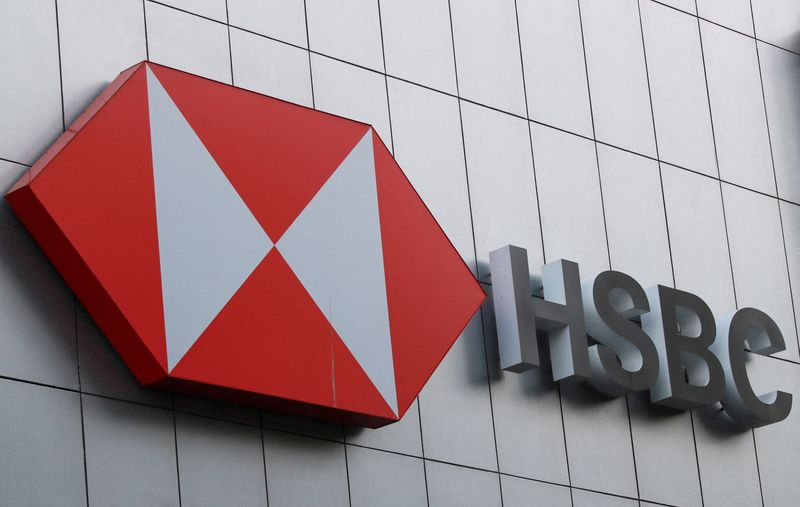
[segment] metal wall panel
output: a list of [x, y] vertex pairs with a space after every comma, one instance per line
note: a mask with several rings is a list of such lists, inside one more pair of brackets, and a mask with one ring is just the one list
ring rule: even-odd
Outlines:
[[796, 92], [796, 83], [800, 80], [800, 56], [759, 41], [758, 48], [760, 58], [772, 151], [774, 161], [779, 197], [800, 204], [800, 173], [797, 169], [800, 162], [800, 98]]
[[196, 16], [151, 2], [145, 2], [148, 56], [154, 62], [230, 84], [231, 80], [230, 51], [228, 36], [228, 28], [223, 24]]
[[390, 75], [417, 83], [452, 94], [456, 94], [456, 82], [454, 56], [451, 32], [449, 2], [445, 0], [382, 0], [380, 3], [383, 39], [386, 63], [386, 72]]
[[429, 506], [434, 507], [498, 507], [502, 505], [498, 475], [482, 471], [435, 462], [430, 462], [427, 466], [427, 474], [429, 498]]
[[774, 355], [795, 361], [799, 361], [795, 322], [789, 283], [778, 202], [771, 198], [728, 185], [723, 183], [723, 194], [725, 201], [735, 287], [738, 307], [755, 307], [769, 314], [779, 326], [786, 339], [786, 351]]
[[165, 505], [176, 506], [180, 504], [174, 424], [174, 415], [171, 411], [91, 396], [83, 396], [83, 411], [85, 438], [86, 477], [89, 503], [94, 505], [113, 504], [131, 506]]
[[662, 0], [657, 3], [670, 6], [690, 14], [696, 15], [697, 10], [696, 1], [694, 0]]
[[227, 17], [226, 12], [226, 6], [227, 0], [164, 0], [163, 3], [182, 10], [208, 18], [223, 22], [225, 22]]
[[780, 206], [781, 216], [783, 224], [784, 242], [786, 248], [787, 262], [794, 306], [795, 323], [797, 323], [800, 315], [800, 206], [784, 202], [780, 202]]
[[759, 484], [758, 467], [755, 451], [753, 435], [751, 431], [744, 432], [730, 427], [730, 423], [722, 417], [717, 406], [694, 410], [696, 444], [704, 505], [708, 507], [737, 505], [744, 506], [761, 504], [761, 492]]
[[475, 249], [473, 241], [468, 187], [458, 99], [395, 79], [389, 79], [388, 84], [389, 100], [392, 117], [392, 131], [394, 138], [394, 155], [399, 164], [452, 243], [474, 272], [475, 268]]
[[677, 288], [697, 294], [717, 313], [728, 312], [736, 308], [729, 254], [725, 215], [721, 195], [720, 185], [718, 181], [663, 164], [662, 173], [673, 263]]
[[401, 420], [396, 423], [377, 429], [354, 427], [346, 427], [347, 434], [345, 435], [347, 442], [375, 449], [379, 449], [414, 456], [422, 457], [421, 424], [418, 401], [415, 401], [409, 408]]
[[233, 73], [233, 82], [237, 86], [308, 107], [313, 106], [313, 98], [308, 56], [308, 52], [295, 47], [238, 29], [232, 28], [230, 33], [231, 41], [231, 53]]
[[[8, 206], [4, 199], [0, 204], [0, 309], [0, 375], [30, 381], [74, 389], [79, 385], [76, 360], [75, 325], [75, 307], [74, 298], [60, 277]], [[8, 189], [28, 167], [0, 160], [0, 189]]]
[[392, 143], [385, 79], [382, 75], [329, 58], [313, 54], [311, 58], [312, 80], [316, 108], [334, 114], [371, 124], [391, 151]]
[[[800, 393], [800, 360], [796, 332], [800, 283], [800, 186], [795, 169], [800, 157], [800, 118], [796, 113], [798, 30], [796, 1], [752, 0], [717, 0], [492, 0], [410, 1], [388, 0], [204, 0], [14, 0], [0, 3], [0, 188], [6, 188], [122, 68], [145, 58], [290, 101], [373, 124], [468, 265], [491, 294], [488, 252], [509, 243], [527, 248], [534, 282], [542, 262], [562, 257], [579, 261], [584, 276], [612, 267], [631, 274], [643, 284], [675, 284], [700, 296], [720, 315], [748, 304], [765, 310], [779, 322], [790, 350], [774, 358], [753, 358], [747, 366], [757, 393], [777, 389]], [[653, 406], [645, 393], [610, 400], [583, 386], [555, 386], [547, 366], [520, 374], [500, 371], [491, 298], [477, 314], [401, 422], [374, 431], [142, 388], [4, 203], [0, 213], [0, 452], [11, 457], [0, 466], [0, 504], [131, 505], [219, 504], [268, 505], [691, 505], [794, 506], [799, 495], [794, 467], [800, 456], [797, 407], [786, 421], [749, 432], [732, 428], [715, 406], [682, 413]]]
[[529, 480], [503, 475], [501, 479], [503, 502], [503, 507], [523, 507], [533, 505], [546, 505], [552, 507], [572, 507], [571, 497], [569, 488], [536, 481]]
[[261, 422], [259, 410], [255, 407], [246, 405], [223, 402], [202, 397], [198, 397], [175, 393], [173, 396], [175, 411], [201, 416], [208, 418], [233, 422], [255, 426], [259, 426]]
[[526, 114], [523, 80], [520, 62], [520, 50], [516, 16], [513, 0], [497, 0], [491, 3], [479, 0], [452, 0], [450, 4], [459, 90], [461, 97], [505, 111], [520, 115]]
[[647, 64], [660, 160], [716, 177], [717, 171], [713, 137], [698, 24], [697, 19], [656, 3], [648, 1], [641, 4]]
[[347, 452], [347, 458], [350, 481], [351, 505], [369, 507], [379, 505], [389, 507], [396, 507], [426, 504], [425, 473], [423, 461], [419, 459], [375, 450], [349, 446]]
[[271, 507], [306, 505], [327, 505], [333, 507], [350, 505], [345, 449], [343, 444], [301, 437], [264, 430], [264, 451], [266, 458], [267, 486], [269, 503]]
[[81, 412], [79, 394], [4, 379], [0, 379], [0, 403], [4, 409], [0, 413], [0, 447], [4, 456], [0, 464], [0, 498], [5, 505], [80, 505], [86, 503], [86, 497]]
[[228, 13], [230, 24], [234, 26], [307, 49], [306, 17], [305, 0], [227, 0]]
[[573, 507], [633, 507], [639, 504], [635, 500], [609, 495], [605, 495], [583, 490], [575, 490], [573, 493]]
[[200, 506], [236, 505], [267, 506], [267, 501], [263, 453], [260, 428], [224, 422], [179, 413], [176, 417], [176, 441], [180, 478], [182, 503]]
[[637, 0], [613, 0], [605, 2], [589, 1], [580, 2], [586, 50], [586, 56], [596, 136], [599, 140], [649, 156], [656, 155], [641, 28], [638, 4]]
[[61, 132], [63, 127], [57, 23], [54, 2], [45, 0], [12, 0], [0, 4], [0, 59], [3, 63], [3, 77], [0, 82], [0, 158], [24, 164], [31, 164]]
[[753, 34], [753, 23], [749, 0], [697, 0], [697, 8], [699, 16], [730, 29], [735, 30], [741, 33], [752, 36]]
[[517, 3], [526, 90], [529, 110], [529, 117], [537, 121], [586, 136], [592, 137], [592, 122], [589, 100], [579, 6], [577, 1], [543, 0], [532, 0]]
[[[545, 258], [547, 263], [562, 258], [580, 263], [581, 276], [586, 277], [609, 268], [604, 215], [595, 147], [593, 142], [574, 135], [540, 125], [533, 125], [532, 132], [536, 172], [539, 194]], [[538, 273], [539, 265], [531, 261], [531, 269]]]
[[560, 395], [548, 368], [540, 368], [520, 373], [505, 372], [500, 369], [496, 327], [490, 286], [484, 285], [489, 298], [484, 306], [484, 324], [492, 392], [492, 401], [500, 472], [518, 476], [561, 484], [569, 484], [569, 475], [563, 429]]
[[576, 487], [631, 497], [637, 497], [637, 486], [628, 412], [625, 398], [610, 399], [599, 394], [586, 385], [563, 385], [561, 389], [563, 406], [563, 413], [570, 472], [571, 484]]
[[261, 425], [266, 429], [270, 429], [281, 432], [340, 442], [344, 442], [344, 434], [342, 425], [330, 423], [309, 418], [285, 414], [275, 411], [261, 410]]
[[752, 39], [701, 20], [701, 30], [709, 91], [712, 117], [716, 140], [720, 174], [723, 180], [765, 193], [775, 195], [775, 182], [772, 168], [764, 105], [755, 43]]
[[65, 115], [68, 126], [77, 116], [113, 79], [122, 70], [146, 59], [146, 44], [142, 2], [137, 0], [106, 2], [96, 0], [60, 1], [58, 13]]
[[658, 162], [606, 146], [599, 146], [598, 151], [610, 255], [612, 268], [632, 275], [644, 288], [656, 284], [672, 285], [671, 261]]
[[378, 4], [376, 0], [348, 0], [333, 2], [326, 0], [306, 0], [306, 8], [310, 49], [349, 62], [375, 70], [384, 71], [381, 33]]
[[532, 159], [528, 126], [525, 120], [501, 113], [484, 107], [462, 102], [463, 127], [467, 169], [470, 183], [470, 192], [479, 277], [480, 281], [490, 281], [489, 264], [489, 252], [501, 247], [510, 244], [528, 249], [529, 263], [536, 270], [542, 261], [538, 214], [537, 192]]
[[796, 52], [800, 51], [800, 39], [797, 35], [797, 19], [800, 14], [800, 4], [792, 0], [752, 0], [752, 6], [757, 38], [788, 50]]
[[797, 411], [797, 394], [800, 390], [800, 366], [794, 363], [755, 356], [748, 366], [755, 393], [768, 393], [778, 390], [794, 393], [794, 408], [788, 417], [780, 423], [755, 429], [755, 443], [758, 457], [759, 473], [765, 505], [782, 505], [790, 506], [800, 498], [800, 483], [794, 479], [795, 458], [800, 452], [800, 411]]
[[78, 303], [76, 313], [76, 330], [77, 336], [76, 345], [78, 349], [78, 361], [81, 392], [151, 405], [165, 407], [172, 406], [172, 396], [168, 393], [141, 386], [106, 338], [82, 306]]
[[497, 471], [497, 455], [495, 445], [491, 399], [488, 382], [483, 332], [481, 325], [481, 316], [479, 312], [473, 318], [419, 395], [419, 405], [423, 447], [425, 457], [446, 462], [466, 465], [487, 470]]
[[689, 506], [703, 505], [695, 451], [694, 433], [690, 414], [654, 405], [649, 401], [649, 393], [643, 392], [628, 397], [638, 485], [641, 498], [672, 505]]

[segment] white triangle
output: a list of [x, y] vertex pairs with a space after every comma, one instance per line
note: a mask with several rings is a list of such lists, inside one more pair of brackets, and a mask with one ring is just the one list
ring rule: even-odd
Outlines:
[[383, 260], [372, 137], [371, 129], [354, 148], [277, 243], [277, 248], [392, 410], [397, 414], [397, 402]]
[[163, 302], [169, 371], [172, 370], [274, 245], [156, 77], [148, 67], [147, 74], [149, 109]]

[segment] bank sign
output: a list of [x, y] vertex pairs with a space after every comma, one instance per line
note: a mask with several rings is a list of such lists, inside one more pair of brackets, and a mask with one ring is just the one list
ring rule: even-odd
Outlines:
[[[243, 403], [344, 423], [375, 427], [399, 421], [481, 303], [485, 294], [372, 127], [144, 61], [120, 74], [10, 190], [6, 199], [142, 384]], [[543, 267], [544, 297], [533, 297], [525, 251], [510, 246], [491, 253], [492, 281], [502, 367], [516, 373], [540, 365], [540, 345], [547, 343], [554, 381], [585, 381], [612, 397], [649, 389], [652, 401], [683, 409], [719, 401], [734, 420], [749, 427], [783, 420], [792, 407], [788, 393], [754, 394], [747, 377], [745, 348], [766, 355], [784, 349], [783, 336], [769, 316], [750, 308], [717, 320], [698, 297], [660, 285], [646, 290], [623, 273], [608, 271], [581, 282], [576, 264], [561, 260]]]
[[[753, 390], [746, 370], [747, 352], [766, 355], [785, 350], [784, 338], [776, 323], [766, 314], [753, 308], [743, 308], [730, 314], [715, 318], [708, 306], [697, 295], [662, 285], [644, 288], [630, 276], [618, 271], [606, 271], [581, 281], [578, 264], [564, 260], [552, 262], [542, 267], [542, 297], [533, 297], [526, 250], [518, 247], [508, 246], [489, 253], [501, 368], [518, 373], [540, 365], [540, 341], [536, 332], [541, 331], [546, 338], [543, 349], [549, 351], [553, 381], [586, 381], [597, 390], [611, 396], [620, 396], [637, 391], [649, 391], [651, 402], [679, 409], [687, 409], [719, 402], [733, 421], [744, 427], [757, 427], [781, 421], [789, 415], [793, 396], [781, 390], [757, 395]], [[590, 346], [587, 333], [595, 343]]]
[[121, 73], [13, 188], [5, 197], [141, 383], [364, 426], [384, 425], [400, 419], [483, 300], [484, 292], [371, 127], [147, 62]]

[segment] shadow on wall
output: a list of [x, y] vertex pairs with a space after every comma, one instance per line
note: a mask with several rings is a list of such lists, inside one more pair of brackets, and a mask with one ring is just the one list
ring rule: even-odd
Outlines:
[[[788, 44], [786, 47], [796, 52], [800, 52], [800, 31], [796, 31], [788, 40]], [[794, 26], [800, 26], [800, 15], [795, 20]]]
[[[486, 343], [486, 352], [488, 361], [489, 377], [493, 384], [505, 382], [509, 376], [518, 377], [522, 393], [531, 398], [528, 402], [535, 402], [537, 397], [544, 396], [557, 389], [557, 384], [552, 381], [552, 371], [548, 362], [543, 361], [541, 366], [519, 374], [503, 371], [500, 367], [499, 353], [492, 291], [489, 285], [481, 284], [488, 297], [482, 307], [484, 322], [484, 332]], [[546, 345], [547, 340], [539, 339], [540, 357], [547, 358], [549, 354]], [[521, 398], [520, 402], [527, 402]]]
[[[7, 376], [77, 388], [77, 376], [75, 310], [74, 297], [55, 269], [14, 214], [3, 198], [0, 202], [0, 374]], [[28, 167], [9, 163], [0, 163], [0, 193], [4, 194]]]
[[[779, 196], [795, 203], [800, 202], [800, 55], [761, 41], [758, 45], [770, 138]], [[783, 40], [782, 47], [791, 47], [800, 52], [800, 32], [796, 32], [790, 40]]]
[[[791, 62], [785, 76], [789, 83], [783, 84], [777, 83], [772, 85], [776, 88], [787, 90], [791, 97], [786, 107], [790, 110], [786, 113], [790, 134], [789, 142], [793, 144], [789, 161], [792, 166], [786, 169], [791, 172], [785, 183], [794, 187], [787, 190], [779, 189], [779, 196], [789, 199], [794, 201], [794, 196], [800, 196], [800, 55], [791, 55], [786, 57]], [[796, 267], [792, 266], [792, 238], [800, 238], [800, 222], [791, 218], [798, 214], [790, 212], [782, 216], [784, 231], [784, 242], [787, 249], [791, 284], [799, 284], [800, 280], [793, 279], [794, 273], [798, 272]], [[800, 52], [800, 31], [796, 31], [791, 38], [789, 46], [796, 51]], [[796, 20], [796, 25], [800, 27], [800, 15]], [[800, 304], [800, 301], [794, 301], [795, 305]]]
[[[793, 172], [787, 183], [794, 186], [786, 191], [779, 190], [780, 197], [800, 195], [800, 55], [789, 55], [790, 63], [784, 77], [790, 82], [786, 83], [775, 83], [773, 86], [787, 90], [785, 93], [789, 94], [786, 105], [789, 109], [786, 120], [792, 136], [786, 141], [793, 143], [792, 150], [794, 156], [789, 159], [793, 166], [787, 169]], [[800, 32], [796, 32], [789, 46], [800, 53]], [[780, 93], [777, 97], [784, 97]], [[800, 18], [797, 23], [800, 25]]]
[[[0, 327], [0, 375], [74, 389], [81, 387], [83, 392], [163, 406], [168, 404], [163, 395], [150, 394], [153, 390], [141, 387], [75, 297], [60, 275], [3, 198], [0, 202]], [[21, 165], [0, 163], [0, 190], [3, 196], [27, 168]]]

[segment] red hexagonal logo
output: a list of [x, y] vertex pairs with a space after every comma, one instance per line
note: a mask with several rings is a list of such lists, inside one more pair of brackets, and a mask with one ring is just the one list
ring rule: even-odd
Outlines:
[[375, 428], [400, 419], [485, 297], [482, 290], [371, 126], [330, 115], [144, 61], [120, 74], [5, 196], [9, 203], [78, 296], [141, 383]]

